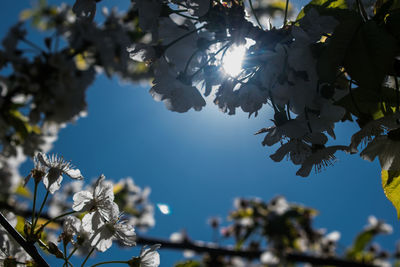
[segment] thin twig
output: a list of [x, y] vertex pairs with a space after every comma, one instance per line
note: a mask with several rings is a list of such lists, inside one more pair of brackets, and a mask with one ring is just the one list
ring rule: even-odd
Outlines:
[[257, 23], [262, 30], [263, 28], [259, 20], [254, 8], [253, 9], [252, 0], [249, 0], [249, 4], [252, 12], [255, 18]]
[[287, 22], [288, 9], [289, 5], [289, 0], [286, 0], [285, 12], [284, 17], [284, 26], [286, 26]]

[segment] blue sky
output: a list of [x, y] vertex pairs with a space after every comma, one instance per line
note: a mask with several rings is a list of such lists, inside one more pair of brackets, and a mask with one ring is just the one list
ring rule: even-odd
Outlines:
[[[169, 216], [156, 211], [156, 226], [146, 234], [150, 236], [168, 238], [171, 233], [184, 228], [192, 239], [211, 241], [211, 231], [206, 223], [209, 216], [219, 216], [225, 220], [235, 197], [259, 197], [267, 201], [277, 195], [284, 195], [288, 200], [313, 207], [320, 211], [315, 223], [316, 227], [325, 228], [329, 231], [337, 230], [342, 233], [341, 248], [347, 247], [361, 228], [367, 223], [367, 217], [372, 214], [392, 225], [395, 233], [377, 239], [382, 246], [393, 251], [399, 232], [399, 225], [394, 208], [384, 195], [381, 185], [379, 164], [364, 161], [356, 155], [337, 154], [338, 163], [316, 175], [312, 173], [307, 179], [295, 176], [297, 168], [287, 160], [275, 164], [269, 157], [277, 148], [261, 147], [262, 136], [252, 135], [259, 129], [270, 125], [271, 114], [267, 108], [256, 118], [249, 118], [239, 109], [236, 116], [229, 116], [220, 112], [211, 102], [200, 112], [191, 111], [184, 114], [173, 113], [167, 110], [162, 103], [154, 101], [148, 92], [150, 85], [123, 84], [116, 78], [110, 79], [100, 75], [88, 91], [87, 99], [89, 115], [62, 130], [52, 152], [60, 154], [77, 166], [88, 180], [103, 173], [107, 178], [116, 180], [128, 176], [132, 176], [138, 185], [152, 187], [151, 199], [152, 203], [167, 203], [173, 211]], [[0, 36], [4, 36], [9, 26], [16, 22], [19, 11], [29, 6], [28, 1], [4, 2], [0, 12], [3, 22], [0, 26]], [[120, 250], [116, 248], [88, 263], [94, 263], [104, 259], [112, 260], [122, 257], [126, 259], [138, 254], [137, 250]], [[349, 144], [355, 125], [346, 124], [336, 128], [337, 144]], [[162, 266], [170, 266], [181, 254], [161, 249]], [[131, 1], [108, 1], [104, 4], [119, 3], [125, 5]]]

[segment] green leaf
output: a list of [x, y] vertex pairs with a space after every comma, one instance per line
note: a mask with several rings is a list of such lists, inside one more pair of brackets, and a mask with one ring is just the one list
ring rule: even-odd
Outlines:
[[335, 10], [341, 9], [344, 10], [348, 8], [346, 0], [313, 0], [303, 8], [298, 15], [296, 19], [296, 21], [297, 21], [304, 17], [308, 10], [312, 8], [316, 8], [322, 16], [323, 15], [329, 15], [328, 12], [331, 15], [335, 15], [336, 12], [337, 14], [341, 13]]
[[23, 186], [23, 184], [20, 184], [17, 188], [15, 194], [16, 194], [23, 197], [30, 199], [32, 198], [32, 194], [30, 190], [26, 187]]
[[398, 171], [392, 171], [382, 170], [381, 174], [382, 180], [382, 185], [384, 192], [386, 196], [392, 203], [396, 209], [399, 220], [400, 218], [400, 170]]
[[396, 39], [386, 31], [384, 27], [380, 27], [373, 21], [366, 21], [355, 34], [348, 48], [344, 62], [344, 67], [353, 80], [357, 81], [360, 87], [368, 88], [379, 91], [381, 87], [385, 75], [392, 72], [394, 60], [397, 48]]
[[358, 260], [362, 257], [363, 251], [366, 247], [372, 240], [374, 238], [375, 234], [373, 230], [365, 230], [367, 231], [363, 231], [359, 234], [357, 236], [353, 243], [352, 247], [348, 250], [347, 255], [348, 258], [354, 259], [358, 259]]

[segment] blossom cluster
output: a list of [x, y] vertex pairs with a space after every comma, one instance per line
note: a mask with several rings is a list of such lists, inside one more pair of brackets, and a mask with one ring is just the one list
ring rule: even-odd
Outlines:
[[[75, 16], [70, 6], [64, 5], [58, 7], [48, 6], [45, 1], [40, 1], [37, 6], [21, 13], [21, 21], [12, 27], [2, 41], [0, 51], [0, 92], [1, 96], [0, 105], [0, 140], [1, 148], [0, 153], [1, 177], [0, 182], [2, 190], [9, 194], [15, 192], [16, 186], [19, 182], [17, 169], [22, 162], [25, 156], [33, 157], [38, 152], [47, 153], [52, 148], [52, 144], [57, 140], [59, 131], [69, 123], [87, 115], [86, 91], [95, 79], [97, 73], [105, 73], [109, 76], [117, 74], [125, 80], [136, 81], [150, 77], [147, 68], [130, 60], [126, 48], [134, 41], [144, 35], [139, 33], [134, 21], [125, 16], [129, 14], [119, 14], [114, 10], [110, 11], [104, 10], [105, 21], [101, 26], [89, 21], [81, 20]], [[33, 43], [26, 29], [27, 19], [32, 19], [34, 26], [41, 30], [53, 31], [41, 44]]]
[[[313, 221], [317, 214], [316, 210], [302, 205], [288, 202], [283, 196], [278, 196], [267, 202], [259, 198], [235, 198], [234, 203], [234, 209], [230, 213], [227, 226], [219, 219], [214, 218], [210, 220], [210, 226], [215, 230], [219, 231], [218, 239], [208, 245], [212, 248], [215, 247], [216, 242], [220, 243], [224, 240], [234, 238], [234, 250], [253, 252], [262, 251], [258, 259], [233, 256], [229, 257], [219, 257], [205, 256], [199, 261], [194, 257], [195, 253], [184, 252], [184, 256], [189, 259], [176, 266], [208, 266], [213, 263], [219, 266], [234, 267], [250, 266], [254, 267], [271, 266], [285, 266], [290, 264], [285, 257], [289, 253], [311, 255], [322, 258], [331, 258], [340, 255], [339, 248], [344, 244], [340, 244], [341, 233], [337, 231], [327, 232], [327, 230], [314, 228]], [[369, 216], [367, 224], [355, 238], [353, 244], [344, 252], [343, 259], [355, 260], [376, 266], [387, 267], [400, 260], [398, 249], [392, 254], [380, 248], [373, 240], [377, 236], [383, 234], [390, 234], [394, 231], [391, 226], [373, 216]], [[171, 234], [171, 242], [186, 242], [190, 239], [186, 232]]]
[[[335, 152], [356, 153], [359, 143], [373, 140], [360, 155], [363, 159], [372, 160], [378, 155], [384, 170], [399, 170], [397, 147], [397, 118], [399, 96], [393, 97], [398, 81], [399, 71], [394, 76], [392, 66], [384, 69], [383, 74], [376, 77], [373, 90], [383, 86], [391, 95], [391, 103], [385, 102], [383, 114], [378, 116], [373, 110], [353, 112], [353, 106], [357, 106], [357, 101], [363, 102], [365, 97], [354, 97], [355, 92], [366, 91], [369, 79], [363, 70], [353, 70], [353, 66], [360, 63], [349, 56], [348, 62], [339, 62], [333, 57], [348, 56], [339, 46], [339, 42], [352, 43], [351, 33], [357, 33], [357, 29], [342, 34], [341, 30], [354, 25], [373, 28], [395, 46], [394, 41], [395, 32], [389, 27], [396, 27], [385, 20], [385, 26], [373, 24], [379, 19], [374, 1], [362, 1], [363, 14], [358, 14], [354, 1], [340, 1], [340, 10], [324, 8], [313, 2], [305, 7], [294, 22], [289, 22], [285, 19], [283, 27], [265, 30], [257, 19], [258, 26], [250, 20], [258, 15], [242, 1], [216, 1], [208, 0], [166, 1], [134, 1], [133, 5], [138, 14], [139, 27], [150, 36], [143, 41], [132, 44], [127, 50], [134, 61], [148, 64], [154, 71], [153, 87], [149, 90], [155, 100], [164, 102], [168, 109], [177, 112], [186, 112], [191, 109], [199, 111], [206, 105], [205, 97], [211, 96], [222, 111], [233, 115], [239, 107], [250, 116], [266, 109], [272, 109], [274, 113], [272, 126], [261, 129], [257, 134], [266, 134], [262, 144], [268, 146], [281, 145], [271, 157], [275, 162], [287, 157], [300, 168], [296, 174], [304, 177], [308, 176], [314, 167], [317, 172], [336, 161]], [[336, 139], [334, 128], [337, 123], [346, 120], [352, 120], [350, 113], [359, 118], [360, 132], [353, 134], [351, 145], [329, 145], [329, 138]], [[396, 49], [393, 48], [377, 61], [383, 64], [396, 64]], [[354, 21], [345, 21], [346, 16], [354, 16]], [[392, 106], [397, 97], [397, 110]], [[385, 79], [394, 81], [391, 86]]]
[[[93, 185], [89, 185], [83, 188], [82, 177], [80, 170], [74, 167], [71, 163], [56, 155], [47, 156], [39, 152], [34, 158], [34, 167], [25, 180], [25, 185], [32, 179], [34, 183], [34, 197], [32, 217], [30, 221], [25, 221], [23, 233], [28, 241], [41, 243], [47, 251], [62, 259], [67, 263], [72, 255], [76, 253], [86, 257], [86, 261], [94, 251], [104, 252], [112, 246], [113, 241], [117, 241], [119, 245], [131, 247], [136, 245], [136, 237], [135, 226], [144, 229], [155, 225], [153, 206], [148, 202], [149, 188], [143, 190], [134, 184], [132, 178], [127, 178], [115, 185], [111, 181], [107, 181], [104, 175], [100, 175]], [[19, 263], [27, 263], [30, 258], [21, 247], [14, 245], [15, 241], [8, 237], [7, 231], [0, 229], [1, 244], [5, 255], [0, 262], [4, 263], [5, 259]], [[143, 250], [140, 255], [124, 262], [130, 266], [157, 267], [160, 263], [158, 252], [159, 244]], [[37, 199], [37, 190], [42, 183], [47, 192], [38, 214], [34, 213]], [[45, 229], [47, 225], [62, 218], [62, 231], [58, 238], [53, 236], [56, 232]], [[45, 224], [40, 224], [43, 208], [48, 203], [47, 215], [50, 219]], [[76, 181], [66, 185], [61, 190], [61, 183], [65, 174]], [[64, 247], [64, 253], [59, 249], [57, 245], [61, 241]], [[11, 224], [15, 229], [16, 221], [15, 214]], [[71, 251], [68, 256], [66, 248], [71, 243]], [[45, 230], [47, 235], [42, 235]]]
[[[265, 13], [272, 7], [258, 1], [249, 5], [246, 1], [200, 0], [143, 0], [133, 1], [127, 12], [119, 13], [115, 10], [103, 9], [104, 20], [99, 23], [96, 0], [76, 0], [72, 8], [66, 5], [54, 7], [41, 4], [21, 14], [24, 20], [31, 19], [37, 28], [55, 32], [44, 40], [44, 47], [30, 42], [23, 21], [12, 27], [2, 43], [3, 48], [0, 52], [0, 68], [12, 67], [12, 73], [1, 76], [1, 108], [12, 120], [0, 120], [2, 151], [4, 157], [15, 157], [19, 151], [32, 156], [38, 151], [47, 152], [62, 126], [86, 114], [85, 92], [99, 71], [109, 76], [116, 74], [125, 80], [134, 81], [154, 77], [150, 93], [155, 100], [164, 102], [168, 109], [176, 112], [199, 111], [206, 105], [206, 99], [211, 99], [223, 112], [233, 115], [239, 107], [250, 116], [265, 110], [274, 111], [272, 123], [256, 133], [265, 135], [262, 144], [268, 146], [281, 145], [271, 156], [272, 160], [279, 161], [286, 157], [300, 167], [296, 174], [304, 177], [309, 175], [313, 168], [318, 171], [336, 161], [336, 152], [357, 153], [359, 145], [372, 143], [361, 154], [362, 158], [369, 160], [379, 157], [383, 169], [389, 171], [400, 169], [396, 149], [397, 125], [398, 97], [395, 92], [398, 81], [398, 68], [395, 12], [384, 10], [378, 12], [374, 1], [362, 1], [360, 9], [354, 1], [341, 1], [331, 6], [312, 2], [302, 9], [295, 21], [291, 21], [293, 13], [291, 6], [287, 6], [282, 27], [262, 24], [265, 14], [272, 16], [277, 12]], [[361, 130], [353, 136], [350, 145], [332, 145], [335, 135], [335, 124], [345, 120], [352, 120], [355, 116]], [[357, 42], [365, 42], [360, 31], [377, 33], [369, 39], [376, 49], [365, 54], [375, 53], [374, 66], [355, 66], [365, 51], [357, 48]], [[384, 47], [379, 48], [378, 38], [386, 40]], [[382, 12], [387, 12], [385, 20]], [[355, 53], [344, 53], [348, 50]]]

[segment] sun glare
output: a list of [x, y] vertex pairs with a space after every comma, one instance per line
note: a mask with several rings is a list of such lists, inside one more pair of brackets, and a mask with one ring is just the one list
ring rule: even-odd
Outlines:
[[243, 45], [238, 46], [234, 45], [236, 46], [232, 46], [228, 49], [223, 57], [222, 64], [225, 73], [233, 77], [239, 75], [242, 70], [242, 63], [244, 56], [246, 52], [246, 47]]

